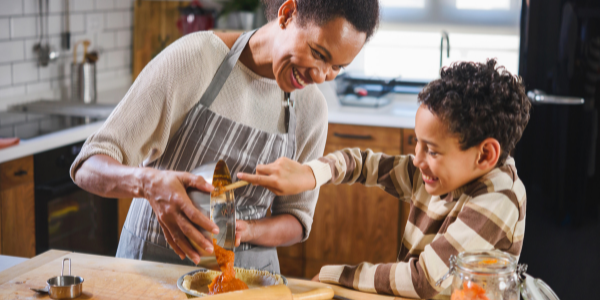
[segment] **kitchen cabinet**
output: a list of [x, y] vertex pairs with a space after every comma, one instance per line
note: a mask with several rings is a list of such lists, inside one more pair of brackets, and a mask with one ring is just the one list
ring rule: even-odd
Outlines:
[[[357, 264], [364, 261], [373, 263], [392, 262], [396, 260], [409, 211], [409, 205], [375, 187], [367, 188], [359, 184], [351, 185], [326, 185], [321, 188], [309, 239], [304, 243], [278, 249], [282, 275], [311, 278], [318, 273], [323, 265], [332, 264]], [[329, 124], [325, 154], [348, 147], [357, 147], [364, 150], [368, 148], [376, 152], [382, 152], [393, 155], [414, 153], [415, 141], [414, 130], [407, 129], [334, 124]]]
[[33, 155], [0, 164], [0, 254], [24, 257], [35, 257], [35, 200], [33, 166]]

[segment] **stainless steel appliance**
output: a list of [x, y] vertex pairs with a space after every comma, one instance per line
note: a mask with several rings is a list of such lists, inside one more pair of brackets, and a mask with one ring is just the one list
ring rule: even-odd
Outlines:
[[519, 72], [534, 103], [529, 124], [515, 150], [515, 156], [518, 172], [527, 190], [526, 236], [520, 261], [529, 264], [529, 273], [546, 281], [562, 299], [598, 299], [597, 283], [600, 279], [600, 192], [600, 162], [597, 139], [598, 128], [598, 108], [600, 97], [600, 0], [523, 0], [522, 7], [520, 61]]

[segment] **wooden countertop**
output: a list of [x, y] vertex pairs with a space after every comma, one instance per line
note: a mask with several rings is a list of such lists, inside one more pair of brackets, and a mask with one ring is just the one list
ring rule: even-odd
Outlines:
[[[62, 259], [66, 257], [71, 258], [73, 274], [84, 278], [82, 299], [137, 299], [142, 297], [146, 299], [187, 299], [186, 295], [177, 288], [176, 284], [177, 280], [181, 275], [196, 269], [193, 267], [136, 260], [132, 260], [54, 250], [50, 250], [27, 261], [0, 272], [0, 299], [22, 299], [34, 297], [38, 299], [49, 299], [48, 295], [36, 297], [36, 293], [28, 289], [32, 287], [44, 287], [47, 279], [60, 274]], [[409, 300], [405, 298], [379, 295], [360, 292], [333, 285], [328, 285], [302, 279], [288, 278], [288, 286], [293, 293], [300, 293], [312, 288], [327, 286], [332, 287], [337, 299], [396, 300]]]

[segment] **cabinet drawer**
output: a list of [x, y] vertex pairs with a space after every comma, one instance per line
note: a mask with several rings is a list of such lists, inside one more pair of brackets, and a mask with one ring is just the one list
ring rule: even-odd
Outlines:
[[10, 188], [21, 184], [33, 182], [34, 178], [33, 173], [33, 157], [31, 156], [22, 158], [0, 164], [0, 189], [2, 190]]
[[396, 128], [365, 126], [334, 124], [329, 124], [327, 140], [327, 145], [334, 145], [338, 148], [349, 147], [358, 147], [362, 150], [369, 148], [394, 148], [399, 149], [401, 146], [401, 129]]
[[403, 129], [402, 155], [403, 154], [415, 154], [416, 142], [416, 135], [414, 130], [412, 129]]

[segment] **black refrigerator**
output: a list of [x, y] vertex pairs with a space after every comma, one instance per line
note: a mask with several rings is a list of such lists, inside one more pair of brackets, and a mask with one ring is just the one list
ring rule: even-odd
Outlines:
[[529, 96], [533, 103], [530, 121], [514, 153], [519, 176], [525, 185], [527, 193], [527, 208], [525, 238], [520, 262], [529, 265], [528, 273], [547, 282], [561, 299], [600, 299], [600, 180], [600, 163], [598, 139], [598, 107], [600, 103], [600, 0], [523, 0], [522, 7], [519, 73], [523, 78]]

